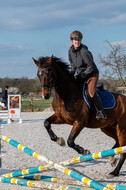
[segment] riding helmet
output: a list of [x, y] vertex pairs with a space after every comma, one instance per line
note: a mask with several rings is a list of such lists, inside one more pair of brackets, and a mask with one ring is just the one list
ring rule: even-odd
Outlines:
[[71, 40], [75, 39], [82, 40], [83, 36], [81, 32], [76, 30], [74, 31], [70, 34], [70, 38]]

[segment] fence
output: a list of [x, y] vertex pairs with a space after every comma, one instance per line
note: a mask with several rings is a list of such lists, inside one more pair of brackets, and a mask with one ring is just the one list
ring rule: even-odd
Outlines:
[[43, 98], [39, 96], [37, 97], [33, 96], [29, 97], [31, 96], [27, 97], [22, 97], [22, 101], [21, 108], [22, 106], [22, 111], [32, 111], [30, 112], [38, 111], [42, 111], [46, 109], [47, 108], [51, 107], [52, 101], [52, 99], [47, 100], [41, 99]]

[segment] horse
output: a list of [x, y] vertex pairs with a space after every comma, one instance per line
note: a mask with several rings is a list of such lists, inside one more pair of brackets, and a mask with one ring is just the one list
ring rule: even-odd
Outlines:
[[[65, 142], [63, 138], [59, 137], [55, 134], [51, 128], [51, 124], [69, 124], [73, 126], [69, 135], [67, 142], [68, 146], [78, 152], [79, 154], [86, 155], [90, 154], [90, 151], [85, 149], [78, 145], [74, 142], [77, 137], [84, 127], [89, 128], [100, 128], [102, 132], [103, 132], [107, 135], [115, 140], [115, 144], [112, 148], [122, 147], [126, 145], [126, 98], [123, 94], [112, 93], [116, 101], [114, 108], [105, 110], [108, 119], [102, 120], [96, 120], [96, 113], [95, 108], [92, 112], [83, 97], [82, 88], [81, 82], [75, 79], [72, 75], [69, 70], [69, 65], [61, 59], [54, 56], [50, 57], [41, 57], [37, 60], [32, 58], [34, 62], [38, 68], [37, 75], [40, 81], [41, 85], [41, 90], [43, 98], [49, 99], [51, 95], [51, 90], [54, 86], [54, 95], [52, 105], [54, 112], [55, 113], [44, 121], [44, 125], [52, 141], [54, 141], [63, 146]], [[126, 158], [126, 153], [120, 155], [120, 159], [115, 169], [109, 174], [113, 176], [118, 176], [121, 168]], [[112, 165], [115, 165], [116, 163], [114, 156], [112, 156], [110, 161]]]

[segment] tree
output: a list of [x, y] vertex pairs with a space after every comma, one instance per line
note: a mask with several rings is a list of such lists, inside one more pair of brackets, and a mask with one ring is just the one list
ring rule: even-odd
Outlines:
[[28, 79], [26, 76], [25, 78], [23, 77], [21, 78], [13, 78], [15, 79], [9, 78], [0, 78], [0, 88], [2, 88], [3, 89], [5, 85], [8, 85], [10, 87], [15, 87], [19, 88], [20, 93], [23, 94], [29, 94], [29, 92], [34, 92], [38, 94], [40, 91], [41, 93], [41, 90], [40, 83], [38, 78], [32, 79]]
[[126, 57], [125, 48], [126, 46], [123, 46], [118, 43], [114, 44], [115, 43], [111, 43], [107, 41], [106, 41], [108, 45], [109, 49], [109, 53], [108, 55], [103, 57], [102, 55], [99, 55], [99, 59], [100, 63], [102, 63], [104, 67], [105, 71], [103, 75], [104, 80], [105, 79], [109, 79], [114, 81], [117, 80], [119, 81], [119, 85], [125, 87], [126, 87], [126, 83], [125, 79], [126, 75]]

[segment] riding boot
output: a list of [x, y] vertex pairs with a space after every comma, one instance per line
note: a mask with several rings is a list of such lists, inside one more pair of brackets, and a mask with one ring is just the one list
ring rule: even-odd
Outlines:
[[96, 91], [94, 95], [91, 99], [94, 105], [97, 112], [96, 119], [99, 120], [103, 119], [107, 119], [107, 117], [104, 111], [103, 107], [102, 102], [97, 92]]

